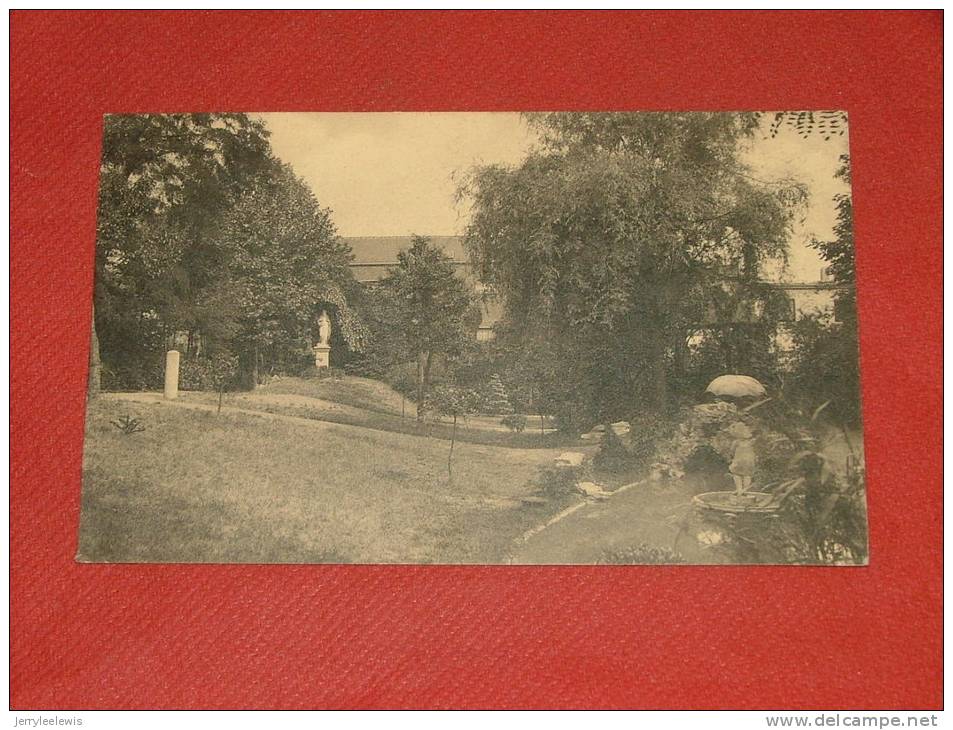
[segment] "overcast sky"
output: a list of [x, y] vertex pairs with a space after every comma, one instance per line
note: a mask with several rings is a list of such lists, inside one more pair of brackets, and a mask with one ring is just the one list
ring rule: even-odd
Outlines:
[[[422, 234], [447, 235], [462, 233], [468, 212], [454, 202], [455, 180], [471, 166], [483, 163], [518, 164], [533, 143], [533, 135], [517, 113], [270, 113], [261, 115], [271, 132], [271, 143], [276, 154], [310, 185], [321, 205], [330, 208], [341, 236], [370, 236]], [[833, 178], [839, 155], [847, 149], [847, 135], [826, 141], [817, 136], [805, 140], [785, 128], [774, 140], [759, 134], [746, 157], [756, 176], [768, 180], [791, 177], [806, 183], [812, 198], [805, 219], [792, 236], [789, 280], [816, 280], [822, 263], [804, 243], [812, 236], [830, 237], [835, 218], [832, 196], [844, 187]]]

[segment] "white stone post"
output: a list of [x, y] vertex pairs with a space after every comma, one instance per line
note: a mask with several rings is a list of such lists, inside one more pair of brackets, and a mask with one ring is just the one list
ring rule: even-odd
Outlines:
[[177, 399], [178, 391], [179, 371], [180, 353], [176, 350], [169, 350], [166, 356], [164, 391], [164, 399]]

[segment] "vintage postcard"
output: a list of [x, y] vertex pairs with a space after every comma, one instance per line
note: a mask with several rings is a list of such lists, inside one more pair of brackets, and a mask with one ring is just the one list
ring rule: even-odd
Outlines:
[[839, 111], [698, 112], [568, 113], [234, 113], [111, 115], [104, 119], [79, 547], [82, 562], [572, 564], [867, 564], [868, 553], [847, 116]]

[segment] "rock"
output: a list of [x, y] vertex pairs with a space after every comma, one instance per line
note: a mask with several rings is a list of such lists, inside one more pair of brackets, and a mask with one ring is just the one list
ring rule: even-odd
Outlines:
[[593, 482], [586, 481], [577, 483], [578, 490], [587, 496], [599, 499], [605, 499], [609, 497], [611, 493], [604, 490], [602, 486]]
[[[592, 441], [601, 441], [604, 437], [606, 429], [604, 423], [596, 426], [588, 432], [580, 436], [581, 440]], [[630, 433], [631, 429], [629, 422], [623, 421], [611, 423], [609, 427], [616, 436], [621, 438], [627, 437]]]
[[695, 419], [702, 422], [715, 423], [719, 423], [738, 416], [738, 408], [732, 403], [720, 401], [715, 403], [701, 404], [697, 405], [692, 408], [692, 413]]
[[651, 465], [649, 476], [650, 481], [673, 480], [681, 480], [684, 476], [684, 471], [666, 463], [658, 462]]
[[578, 452], [563, 452], [556, 458], [554, 463], [557, 466], [576, 467], [581, 466], [585, 458], [585, 454]]
[[631, 429], [629, 422], [623, 421], [613, 423], [609, 425], [615, 435], [621, 438], [628, 435], [630, 433]]

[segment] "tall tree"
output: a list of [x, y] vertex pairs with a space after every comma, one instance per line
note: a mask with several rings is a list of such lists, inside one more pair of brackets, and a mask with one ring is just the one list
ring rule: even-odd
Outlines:
[[811, 245], [818, 250], [822, 258], [828, 263], [831, 276], [834, 282], [842, 286], [835, 295], [835, 300], [838, 311], [838, 319], [856, 331], [856, 295], [855, 250], [853, 230], [852, 200], [850, 192], [851, 178], [850, 156], [845, 154], [840, 157], [840, 165], [834, 176], [847, 186], [847, 191], [835, 195], [836, 222], [833, 230], [834, 238], [829, 241], [813, 240]]
[[259, 364], [265, 360], [287, 362], [303, 355], [310, 345], [313, 325], [321, 308], [330, 310], [342, 345], [358, 348], [362, 337], [361, 325], [347, 304], [354, 286], [349, 266], [349, 252], [338, 236], [327, 210], [322, 209], [306, 185], [272, 155], [263, 123], [241, 114], [115, 116], [106, 118], [100, 193], [100, 208], [96, 263], [96, 331], [102, 343], [104, 367], [120, 376], [122, 387], [147, 387], [161, 376], [159, 355], [176, 333], [188, 333], [189, 355], [195, 355], [192, 345], [239, 355], [247, 384], [257, 383]]
[[833, 239], [824, 241], [814, 239], [811, 244], [828, 264], [833, 281], [839, 285], [834, 297], [834, 317], [806, 317], [797, 323], [792, 332], [795, 346], [794, 385], [799, 394], [812, 408], [829, 401], [828, 412], [851, 425], [860, 426], [860, 375], [854, 239], [853, 232], [852, 205], [849, 189], [851, 173], [849, 156], [843, 155], [835, 176], [848, 186], [848, 190], [835, 196], [834, 201], [837, 213]]
[[[259, 364], [266, 359], [283, 360], [310, 349], [314, 327], [321, 309], [330, 310], [343, 344], [353, 349], [360, 349], [364, 333], [348, 302], [356, 287], [349, 265], [352, 254], [339, 236], [327, 210], [321, 208], [308, 187], [288, 166], [275, 161], [248, 183], [236, 202], [225, 213], [217, 230], [208, 243], [210, 250], [219, 249], [217, 257], [224, 262], [220, 283], [211, 289], [209, 300], [195, 310], [199, 318], [193, 324], [208, 335], [220, 335], [242, 359], [245, 373], [253, 384], [258, 380]], [[214, 320], [225, 312], [230, 316], [224, 322]]]
[[455, 274], [452, 262], [444, 253], [432, 245], [427, 237], [413, 235], [411, 247], [398, 255], [398, 263], [382, 281], [383, 286], [393, 293], [396, 304], [395, 323], [415, 352], [417, 363], [417, 420], [423, 421], [425, 400], [429, 390], [434, 356], [441, 354], [452, 354], [460, 350], [475, 333], [474, 303], [463, 281]]
[[803, 188], [789, 181], [771, 186], [755, 180], [738, 158], [742, 147], [760, 123], [756, 115], [719, 113], [664, 113], [564, 114], [529, 114], [543, 142], [519, 167], [488, 166], [476, 168], [460, 192], [472, 202], [474, 213], [465, 238], [483, 280], [503, 301], [510, 324], [543, 333], [563, 355], [560, 366], [569, 405], [591, 411], [585, 417], [599, 419], [636, 404], [618, 394], [640, 393], [641, 405], [658, 409], [667, 407], [672, 358], [690, 325], [701, 317], [710, 287], [727, 276], [754, 283], [765, 260], [783, 258], [793, 210], [804, 197]]
[[190, 310], [192, 297], [218, 275], [222, 261], [205, 244], [222, 211], [235, 200], [244, 183], [269, 162], [268, 134], [262, 124], [242, 114], [190, 114], [186, 115], [112, 115], [105, 118], [100, 183], [95, 272], [95, 313], [103, 364], [110, 372], [125, 371], [126, 386], [145, 385], [149, 365]]

